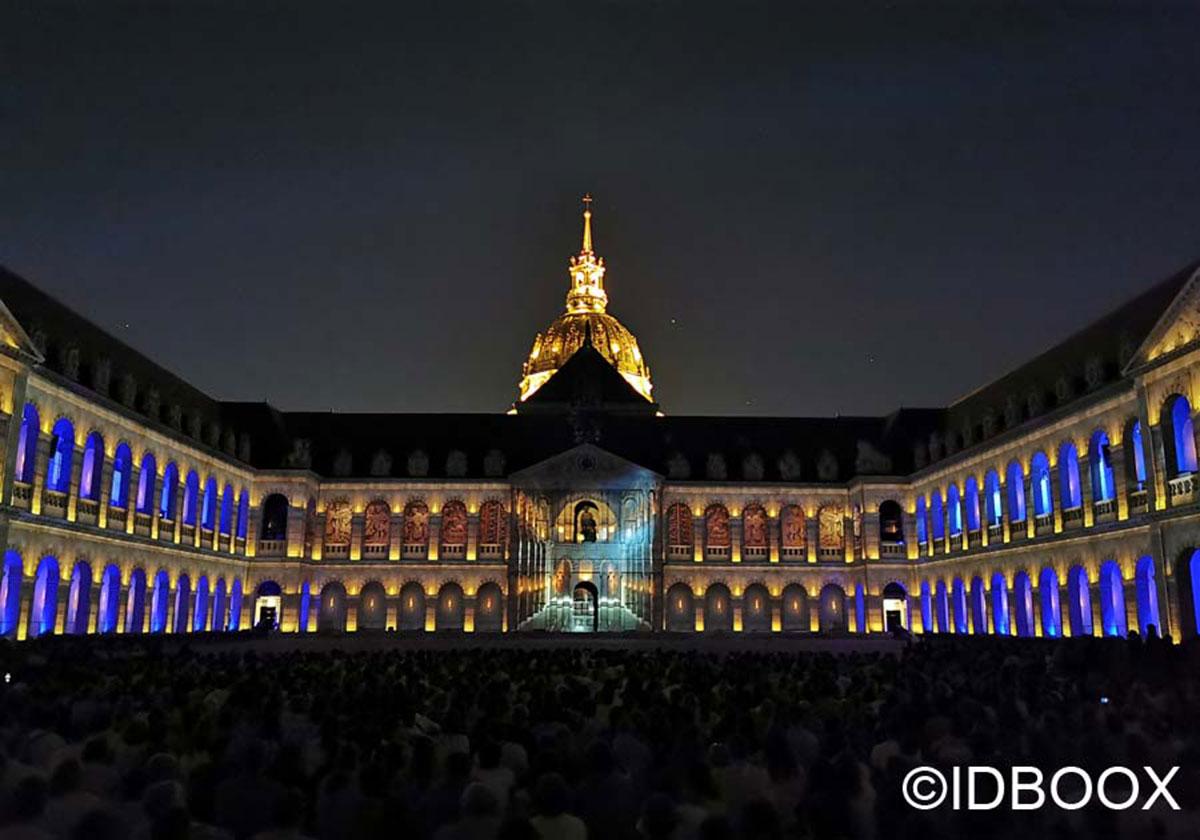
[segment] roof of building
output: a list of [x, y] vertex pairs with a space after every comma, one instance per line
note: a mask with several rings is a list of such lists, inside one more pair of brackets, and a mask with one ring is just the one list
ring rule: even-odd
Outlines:
[[[305, 468], [330, 477], [502, 477], [586, 440], [675, 480], [838, 482], [856, 475], [906, 475], [925, 463], [917, 451], [936, 431], [962, 444], [983, 439], [986, 415], [996, 419], [994, 432], [1021, 423], [1120, 378], [1123, 367], [1199, 266], [1196, 262], [1003, 377], [945, 408], [902, 409], [884, 417], [799, 418], [663, 416], [587, 341], [513, 414], [380, 414], [280, 411], [266, 403], [217, 401], [13, 273], [0, 267], [0, 297], [45, 357], [43, 367], [157, 423], [231, 452], [227, 442], [231, 430], [252, 445], [237, 452], [259, 468]], [[1012, 416], [1012, 401], [1017, 400], [1021, 412]]]

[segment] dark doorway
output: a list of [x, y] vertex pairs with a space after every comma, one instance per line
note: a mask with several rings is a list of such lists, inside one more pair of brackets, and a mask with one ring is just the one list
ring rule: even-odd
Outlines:
[[596, 586], [589, 581], [582, 581], [575, 586], [573, 593], [572, 630], [576, 631], [593, 632], [598, 631], [598, 591]]

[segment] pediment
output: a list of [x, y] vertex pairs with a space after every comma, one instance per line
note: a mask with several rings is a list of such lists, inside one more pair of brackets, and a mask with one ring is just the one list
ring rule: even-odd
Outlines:
[[658, 485], [662, 476], [589, 442], [564, 451], [515, 473], [509, 479], [516, 486], [546, 490], [582, 488], [648, 488]]
[[1200, 347], [1200, 269], [1196, 269], [1186, 282], [1124, 367], [1126, 373], [1149, 364], [1162, 357], [1190, 347]]
[[45, 361], [43, 355], [37, 348], [28, 334], [5, 304], [0, 300], [0, 345], [30, 357], [39, 362]]

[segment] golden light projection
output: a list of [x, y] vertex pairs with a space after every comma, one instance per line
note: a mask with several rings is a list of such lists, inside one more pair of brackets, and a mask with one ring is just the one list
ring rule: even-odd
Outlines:
[[635, 337], [614, 317], [606, 312], [608, 299], [604, 286], [605, 265], [603, 259], [596, 256], [592, 244], [590, 196], [585, 196], [583, 240], [580, 253], [571, 259], [569, 266], [571, 285], [566, 298], [566, 311], [552, 322], [545, 332], [538, 334], [522, 370], [523, 377], [519, 386], [519, 400], [524, 401], [541, 387], [589, 338], [592, 345], [621, 375], [642, 396], [651, 401], [652, 386], [649, 369], [642, 356]]

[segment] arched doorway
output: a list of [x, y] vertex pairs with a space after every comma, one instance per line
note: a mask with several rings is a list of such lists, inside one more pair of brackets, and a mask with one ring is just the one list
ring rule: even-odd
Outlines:
[[191, 599], [191, 586], [189, 576], [185, 573], [180, 573], [176, 582], [174, 601], [174, 609], [172, 627], [172, 632], [176, 634], [187, 633]]
[[970, 593], [971, 607], [970, 611], [971, 617], [972, 633], [978, 635], [986, 635], [988, 631], [987, 604], [985, 587], [981, 576], [975, 576], [972, 580]]
[[708, 587], [705, 594], [704, 628], [706, 632], [727, 631], [733, 631], [733, 611], [731, 595], [727, 587], [718, 583]]
[[1003, 573], [997, 572], [993, 574], [991, 585], [991, 601], [993, 630], [997, 635], [1010, 636], [1010, 611], [1008, 598], [1007, 581]]
[[15, 550], [7, 550], [4, 555], [3, 575], [0, 579], [0, 637], [13, 636], [17, 633], [19, 619], [21, 588], [23, 573], [22, 559]]
[[695, 616], [693, 595], [690, 587], [683, 583], [675, 583], [668, 591], [666, 606], [667, 619], [666, 624], [666, 630], [673, 632], [689, 632], [695, 629]]
[[344, 632], [346, 628], [347, 606], [346, 589], [338, 580], [325, 584], [321, 591], [318, 613], [317, 626], [319, 632]]
[[807, 592], [801, 584], [793, 583], [784, 588], [782, 595], [782, 629], [786, 632], [808, 632], [811, 628]]
[[819, 627], [822, 632], [845, 632], [847, 626], [846, 615], [846, 598], [845, 591], [836, 584], [827, 584], [822, 589], [819, 596]]
[[425, 592], [421, 585], [415, 582], [410, 582], [405, 584], [400, 593], [400, 601], [398, 613], [398, 629], [406, 631], [421, 631], [425, 630], [426, 612]]
[[743, 632], [771, 632], [771, 610], [770, 597], [766, 587], [760, 584], [754, 584], [746, 588], [743, 596], [742, 617]]
[[591, 581], [580, 581], [575, 585], [572, 595], [572, 611], [571, 630], [578, 632], [597, 632], [599, 622], [599, 596], [597, 587]]
[[1079, 565], [1070, 568], [1068, 575], [1068, 600], [1070, 629], [1072, 637], [1093, 635], [1092, 610], [1090, 595], [1090, 587], [1086, 571]]
[[885, 631], [890, 633], [899, 630], [909, 630], [907, 596], [906, 591], [900, 583], [894, 581], [888, 583], [884, 588], [882, 594], [882, 611], [883, 623]]
[[1016, 632], [1019, 637], [1030, 637], [1035, 636], [1032, 586], [1030, 578], [1026, 571], [1022, 570], [1017, 573], [1014, 583], [1014, 593], [1013, 614], [1015, 618]]
[[360, 592], [356, 625], [356, 630], [369, 631], [381, 631], [386, 629], [387, 608], [386, 593], [382, 584], [376, 581], [372, 581], [364, 586]]
[[68, 596], [68, 602], [65, 633], [81, 635], [87, 633], [91, 602], [92, 574], [90, 565], [82, 560], [75, 564], [72, 574]]
[[168, 615], [170, 592], [169, 577], [166, 569], [160, 569], [154, 577], [151, 601], [151, 608], [150, 629], [151, 633], [161, 633], [166, 632], [168, 625]]
[[1062, 636], [1061, 610], [1059, 589], [1060, 583], [1056, 570], [1052, 567], [1047, 567], [1042, 570], [1039, 579], [1039, 592], [1041, 608], [1041, 623], [1043, 636], [1055, 638]]
[[145, 610], [146, 576], [145, 571], [140, 567], [134, 569], [130, 577], [130, 581], [126, 599], [126, 612], [125, 633], [139, 634], [144, 632], [145, 622]]
[[265, 625], [271, 629], [278, 629], [282, 621], [282, 591], [280, 586], [276, 581], [268, 580], [260, 584], [256, 591], [253, 616], [253, 627], [259, 627]]
[[1127, 635], [1128, 629], [1124, 587], [1124, 583], [1120, 568], [1115, 561], [1110, 560], [1103, 563], [1100, 568], [1099, 592], [1101, 619], [1101, 634], [1110, 637], [1123, 637]]
[[481, 586], [476, 595], [476, 603], [474, 627], [476, 632], [501, 632], [503, 628], [504, 600], [500, 587], [495, 582], [489, 582]]
[[441, 631], [460, 631], [464, 630], [465, 607], [463, 589], [456, 583], [450, 582], [443, 585], [439, 592], [436, 619], [436, 630]]
[[1135, 585], [1137, 601], [1137, 609], [1139, 630], [1144, 635], [1149, 635], [1152, 631], [1161, 636], [1163, 631], [1160, 621], [1156, 572], [1154, 558], [1148, 555], [1140, 558], [1137, 565], [1135, 575]]

